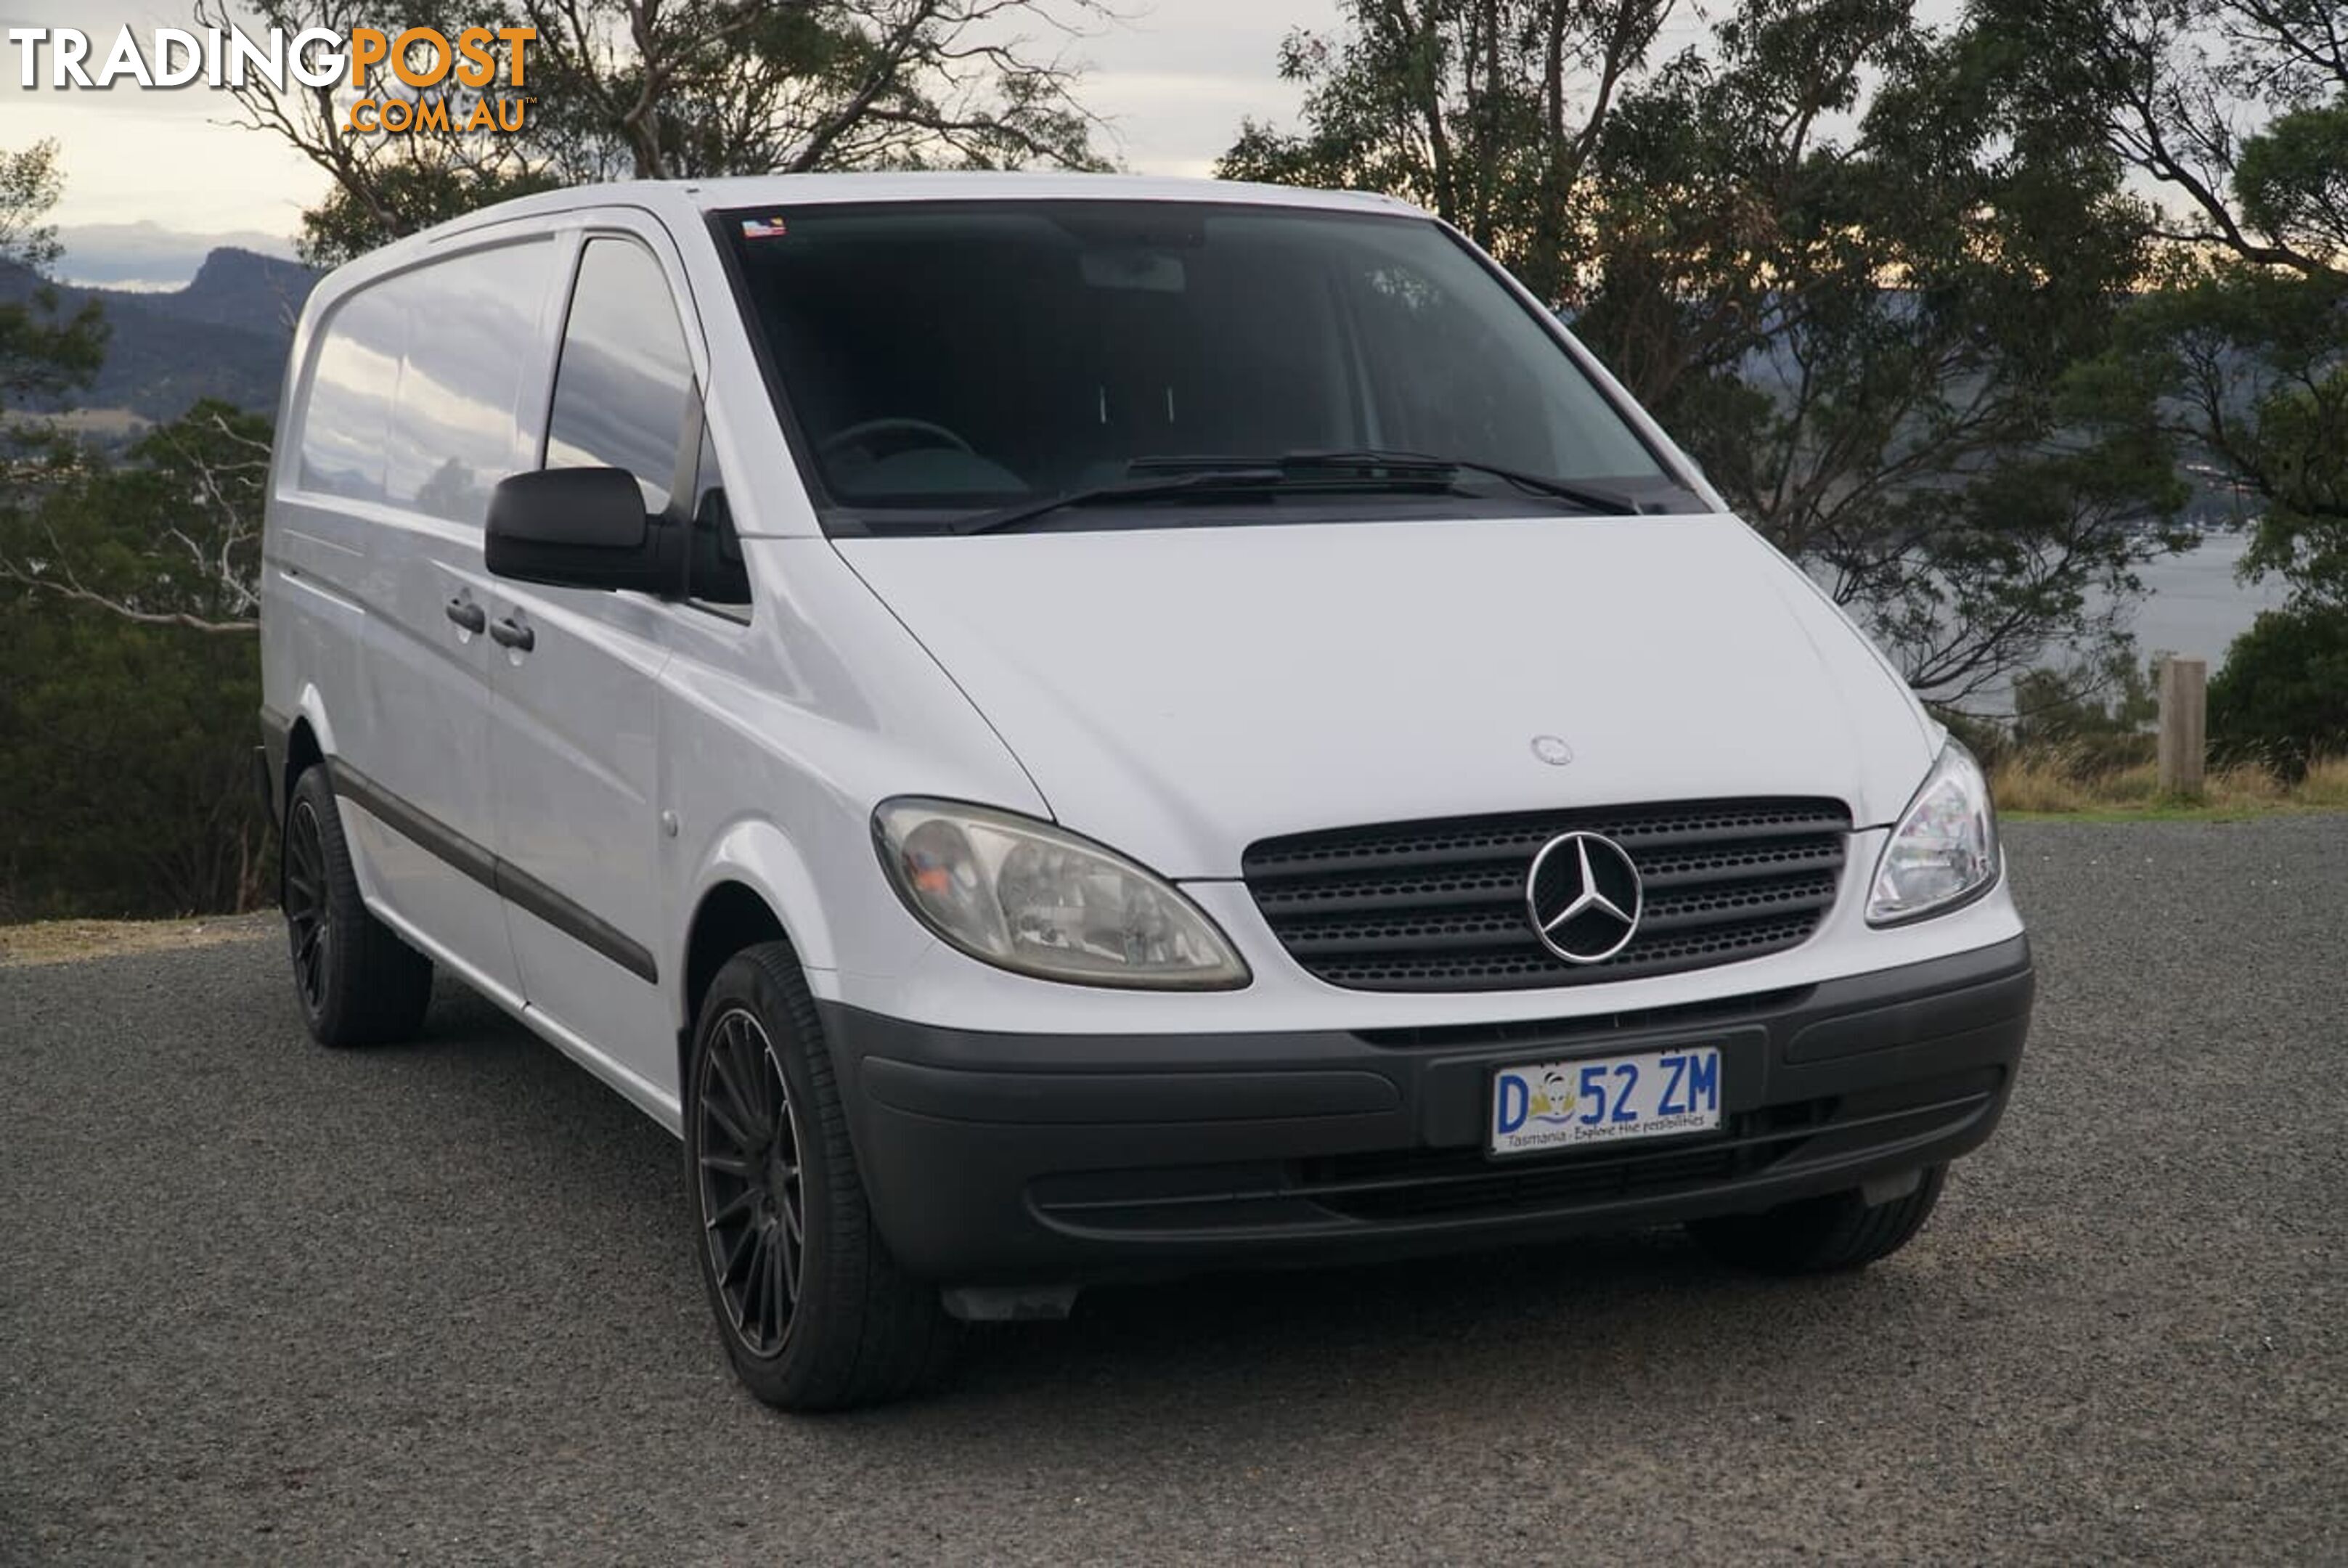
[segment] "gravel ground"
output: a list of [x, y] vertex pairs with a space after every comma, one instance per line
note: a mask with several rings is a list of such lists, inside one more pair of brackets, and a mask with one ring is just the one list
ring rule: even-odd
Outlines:
[[2042, 960], [2039, 1022], [2016, 1101], [1998, 1140], [1962, 1166], [1933, 1226], [1900, 1257], [1860, 1277], [1787, 1285], [1731, 1276], [1667, 1234], [1522, 1256], [1094, 1294], [1073, 1322], [992, 1334], [954, 1388], [927, 1403], [821, 1421], [774, 1417], [730, 1385], [684, 1248], [679, 1159], [666, 1137], [483, 1002], [450, 989], [417, 1047], [340, 1056], [305, 1046], [273, 941], [0, 972], [0, 1560], [836, 1560], [1529, 1559], [2348, 1562], [2348, 1231], [2340, 1019], [2348, 998], [2348, 816], [2225, 825], [2017, 825], [2008, 843]]

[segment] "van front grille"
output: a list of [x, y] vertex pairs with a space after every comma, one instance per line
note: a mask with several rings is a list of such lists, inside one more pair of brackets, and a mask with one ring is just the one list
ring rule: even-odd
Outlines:
[[[1848, 807], [1832, 800], [1790, 798], [1699, 802], [1446, 819], [1311, 833], [1260, 841], [1242, 856], [1242, 877], [1274, 933], [1304, 969], [1333, 985], [1368, 990], [1465, 991], [1566, 986], [1694, 969], [1781, 951], [1809, 938], [1833, 906], [1844, 866], [1851, 825]], [[1526, 909], [1525, 885], [1535, 855], [1556, 835], [1575, 830], [1602, 834], [1626, 850], [1641, 876], [1645, 903], [1634, 938], [1617, 955], [1595, 965], [1568, 964], [1539, 940]]]

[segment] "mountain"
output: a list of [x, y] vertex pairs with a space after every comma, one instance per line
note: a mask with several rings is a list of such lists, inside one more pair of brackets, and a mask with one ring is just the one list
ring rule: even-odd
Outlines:
[[181, 290], [161, 293], [139, 293], [127, 296], [179, 319], [274, 334], [289, 340], [301, 309], [321, 274], [297, 262], [232, 248], [219, 248], [209, 253], [193, 279]]
[[208, 255], [220, 249], [231, 248], [278, 258], [291, 258], [291, 244], [279, 236], [250, 231], [229, 233], [192, 233], [169, 228], [150, 220], [123, 223], [66, 225], [57, 231], [64, 253], [56, 270], [57, 275], [81, 286], [156, 292], [178, 288], [196, 272]]
[[[149, 421], [168, 421], [201, 397], [216, 397], [261, 413], [273, 415], [294, 323], [319, 273], [294, 262], [232, 248], [212, 250], [186, 287], [163, 292], [56, 285], [61, 310], [68, 314], [91, 299], [98, 302], [111, 328], [106, 359], [94, 384], [68, 395], [66, 407], [125, 408]], [[0, 263], [0, 302], [19, 302], [43, 285], [41, 279], [21, 266]]]

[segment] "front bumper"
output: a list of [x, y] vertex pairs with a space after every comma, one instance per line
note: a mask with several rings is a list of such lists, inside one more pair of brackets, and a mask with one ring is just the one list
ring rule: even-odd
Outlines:
[[[2008, 1099], [2028, 1028], [2034, 981], [2024, 937], [1972, 952], [1781, 991], [1632, 1013], [1531, 1022], [1386, 1030], [1139, 1036], [989, 1034], [913, 1024], [837, 1002], [819, 1002], [869, 1197], [884, 1236], [906, 1267], [947, 1285], [1075, 1283], [1225, 1266], [1305, 1265], [1505, 1245], [1749, 1210], [1895, 1176], [1965, 1153], [1990, 1136]], [[1489, 1071], [1505, 1063], [1643, 1051], [1700, 1042], [1722, 1049], [1724, 1129], [1715, 1133], [1492, 1163], [1482, 1156]]]

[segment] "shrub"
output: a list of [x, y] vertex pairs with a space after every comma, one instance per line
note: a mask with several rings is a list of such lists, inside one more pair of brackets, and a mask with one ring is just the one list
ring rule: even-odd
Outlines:
[[2209, 690], [2209, 734], [2213, 752], [2220, 761], [2261, 762], [2294, 783], [2304, 775], [2314, 757], [2348, 749], [2348, 607], [2300, 606], [2260, 614], [2251, 629], [2235, 641]]
[[271, 892], [272, 849], [250, 772], [258, 701], [257, 650], [252, 640], [129, 624], [106, 614], [22, 595], [0, 599], [0, 921], [57, 917], [144, 917], [231, 910], [263, 902]]
[[2034, 754], [2052, 750], [2062, 753], [2074, 778], [2089, 779], [2152, 763], [2157, 739], [2149, 728], [2158, 713], [2152, 667], [2137, 661], [2126, 649], [2098, 662], [2076, 664], [2069, 670], [2036, 669], [2018, 676], [2013, 686], [2013, 743], [2019, 752]]

